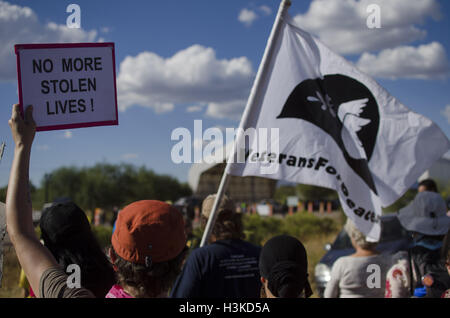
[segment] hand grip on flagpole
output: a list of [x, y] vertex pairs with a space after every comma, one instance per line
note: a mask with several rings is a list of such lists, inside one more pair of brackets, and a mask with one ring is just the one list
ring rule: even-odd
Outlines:
[[[282, 18], [286, 11], [291, 5], [291, 0], [282, 0], [278, 11], [277, 16], [271, 31], [262, 60], [255, 79], [248, 101], [241, 120], [239, 132], [243, 131], [247, 125], [248, 118], [255, 103], [256, 94], [260, 89], [267, 72], [273, 53], [274, 44], [279, 34]], [[233, 149], [228, 158], [226, 165], [212, 209], [200, 245], [201, 248], [205, 245], [211, 233], [217, 217], [217, 210], [229, 180], [229, 171], [230, 163], [234, 161], [229, 158], [234, 158], [236, 150], [236, 145], [238, 145], [243, 134], [238, 134], [238, 135], [233, 145]]]

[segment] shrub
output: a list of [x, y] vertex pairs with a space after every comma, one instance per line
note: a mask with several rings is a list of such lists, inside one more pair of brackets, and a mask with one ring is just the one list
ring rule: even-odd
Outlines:
[[290, 235], [297, 238], [302, 241], [307, 240], [315, 236], [324, 236], [334, 232], [338, 229], [338, 225], [336, 221], [330, 218], [320, 218], [316, 216], [308, 214], [296, 213], [297, 214], [289, 215], [282, 219], [275, 217], [262, 217], [258, 215], [245, 215], [244, 220], [244, 227], [246, 235], [246, 240], [258, 245], [262, 245], [269, 239], [274, 236], [283, 234]]
[[254, 215], [244, 215], [243, 220], [244, 233], [246, 234], [246, 240], [254, 244], [259, 245], [264, 244], [267, 240], [276, 235], [283, 234], [281, 232], [282, 228], [283, 220], [273, 217], [262, 217], [256, 214]]
[[337, 230], [337, 222], [330, 218], [319, 218], [313, 215], [307, 214], [296, 213], [296, 214], [286, 216], [284, 220], [283, 225], [281, 232], [295, 237], [301, 241], [305, 241], [313, 236], [323, 236], [332, 233]]
[[[327, 217], [318, 217], [314, 215], [303, 213], [295, 213], [284, 218], [276, 217], [264, 217], [257, 214], [250, 215], [248, 214], [243, 215], [243, 225], [246, 236], [245, 240], [260, 246], [264, 245], [266, 241], [274, 236], [286, 234], [297, 238], [304, 243], [312, 238], [328, 236], [336, 233], [339, 229], [339, 222]], [[195, 244], [191, 247], [198, 247], [202, 237], [203, 233], [201, 229], [198, 228], [193, 231], [194, 240]]]
[[112, 229], [112, 227], [108, 226], [91, 226], [92, 230], [97, 239], [98, 242], [101, 248], [103, 249], [111, 245]]

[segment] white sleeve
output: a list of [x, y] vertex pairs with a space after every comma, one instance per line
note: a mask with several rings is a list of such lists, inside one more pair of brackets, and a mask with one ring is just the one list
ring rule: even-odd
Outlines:
[[339, 298], [339, 285], [341, 277], [341, 272], [342, 262], [340, 257], [333, 265], [331, 272], [331, 277], [329, 282], [327, 283], [326, 288], [324, 292], [324, 298]]

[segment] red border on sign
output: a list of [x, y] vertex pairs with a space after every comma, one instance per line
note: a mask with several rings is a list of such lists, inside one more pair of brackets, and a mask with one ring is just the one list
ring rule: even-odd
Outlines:
[[114, 84], [115, 104], [116, 116], [116, 120], [110, 121], [93, 122], [47, 126], [36, 127], [36, 131], [44, 131], [68, 129], [83, 128], [87, 127], [102, 126], [118, 125], [118, 114], [117, 93], [116, 80], [115, 45], [113, 42], [107, 42], [103, 43], [64, 43], [42, 44], [17, 44], [14, 46], [17, 59], [18, 90], [19, 96], [19, 105], [22, 117], [24, 113], [23, 104], [22, 89], [21, 72], [19, 52], [20, 50], [33, 49], [65, 48], [78, 48], [101, 47], [112, 47], [112, 58], [113, 68]]

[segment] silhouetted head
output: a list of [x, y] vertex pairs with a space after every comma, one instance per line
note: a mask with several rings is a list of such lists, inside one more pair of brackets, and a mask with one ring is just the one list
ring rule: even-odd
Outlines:
[[80, 267], [81, 277], [81, 285], [94, 293], [96, 297], [104, 297], [111, 287], [115, 282], [115, 276], [111, 265], [93, 233], [88, 220], [84, 212], [73, 202], [57, 203], [43, 211], [40, 219], [41, 237], [45, 245], [50, 251], [61, 266], [65, 268], [73, 263]]
[[418, 191], [419, 192], [427, 191], [434, 192], [438, 192], [437, 186], [434, 180], [430, 179], [426, 179], [419, 182]]
[[259, 265], [261, 277], [261, 281], [266, 289], [266, 295], [271, 295], [281, 298], [294, 298], [303, 297], [307, 298], [312, 295], [312, 291], [308, 281], [308, 264], [306, 251], [303, 245], [300, 241], [293, 237], [285, 235], [282, 235], [271, 238], [263, 247], [260, 256]]
[[377, 247], [378, 243], [379, 242], [371, 242], [366, 240], [366, 236], [358, 229], [353, 221], [349, 218], [348, 218], [344, 227], [345, 230], [352, 241], [352, 245], [353, 244], [357, 245], [361, 249], [373, 251]]
[[[243, 233], [242, 214], [237, 212], [235, 202], [225, 195], [222, 198], [218, 208], [216, 221], [214, 224], [211, 234], [212, 241], [228, 239], [245, 239], [245, 234]], [[205, 227], [210, 216], [216, 198], [216, 194], [212, 194], [205, 198], [202, 204], [201, 219], [202, 227]]]
[[73, 202], [67, 202], [52, 205], [52, 206], [43, 211], [40, 221], [40, 226], [43, 240], [47, 247], [72, 245], [73, 241], [85, 240], [93, 237], [89, 222], [84, 212]]

